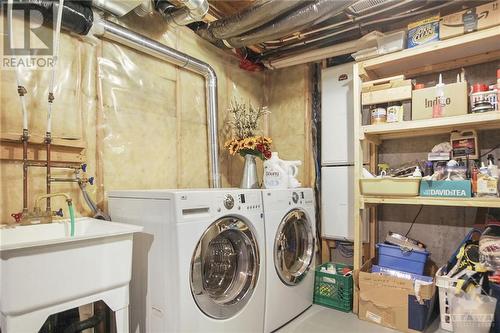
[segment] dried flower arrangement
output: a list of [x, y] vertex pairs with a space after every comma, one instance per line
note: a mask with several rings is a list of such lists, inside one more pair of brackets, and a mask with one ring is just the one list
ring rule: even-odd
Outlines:
[[257, 156], [263, 160], [271, 158], [270, 146], [271, 148], [272, 139], [261, 135], [257, 135], [258, 127], [258, 122], [262, 116], [269, 113], [266, 107], [260, 107], [256, 108], [249, 102], [248, 106], [243, 103], [239, 103], [236, 99], [232, 99], [229, 111], [232, 115], [232, 120], [228, 123], [232, 128], [234, 137], [225, 143], [224, 148], [228, 150], [231, 155], [239, 154], [243, 157], [248, 154]]

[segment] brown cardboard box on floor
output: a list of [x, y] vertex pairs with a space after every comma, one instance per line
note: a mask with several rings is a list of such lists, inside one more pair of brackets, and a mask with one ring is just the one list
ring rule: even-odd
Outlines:
[[[467, 114], [468, 110], [467, 82], [459, 82], [455, 83], [447, 84], [444, 87], [444, 93], [446, 105], [445, 104], [443, 117], [463, 115]], [[436, 87], [432, 87], [414, 90], [412, 91], [412, 120], [425, 119], [433, 118], [433, 106], [438, 103]]]
[[[409, 301], [412, 296], [416, 296], [414, 283], [410, 280], [370, 273], [374, 259], [370, 259], [355, 275], [356, 285], [358, 289], [359, 301], [358, 317], [362, 320], [376, 323], [380, 325], [404, 332], [414, 333], [418, 331], [409, 328], [410, 318]], [[425, 285], [421, 285], [418, 289], [418, 297], [421, 301], [431, 304], [427, 315], [430, 317], [433, 310], [434, 301], [436, 294], [435, 283]], [[426, 269], [428, 276], [433, 276], [437, 270], [437, 266], [433, 262], [429, 260]]]
[[493, 26], [500, 25], [500, 1], [495, 1], [490, 3], [485, 4], [472, 8], [442, 17], [440, 23], [440, 39], [445, 39], [457, 36], [474, 31], [488, 28]]

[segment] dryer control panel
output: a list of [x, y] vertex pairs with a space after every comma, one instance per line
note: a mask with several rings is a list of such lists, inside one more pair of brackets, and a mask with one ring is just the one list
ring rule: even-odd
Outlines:
[[314, 205], [314, 200], [313, 193], [310, 189], [306, 190], [299, 189], [291, 191], [290, 190], [289, 205], [300, 205], [302, 206], [307, 205]]

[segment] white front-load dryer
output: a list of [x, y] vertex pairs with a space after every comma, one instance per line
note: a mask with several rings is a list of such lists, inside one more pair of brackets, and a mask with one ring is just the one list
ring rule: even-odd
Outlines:
[[256, 190], [222, 189], [206, 189], [202, 190], [168, 190], [114, 191], [109, 193], [109, 210], [113, 219], [144, 226], [144, 231], [135, 238], [130, 301], [130, 331], [135, 333], [196, 332], [263, 332], [265, 297], [265, 239], [261, 192]]
[[274, 331], [286, 324], [299, 315], [312, 305], [313, 299], [316, 238], [315, 213], [314, 195], [312, 189], [305, 188], [287, 189], [280, 190], [276, 189], [262, 190], [266, 236], [266, 306], [264, 332]]

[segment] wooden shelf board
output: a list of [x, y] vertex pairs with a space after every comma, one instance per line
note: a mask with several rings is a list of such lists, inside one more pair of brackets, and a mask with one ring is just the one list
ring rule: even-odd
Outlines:
[[365, 72], [363, 76], [367, 79], [376, 79], [401, 74], [409, 77], [458, 68], [496, 60], [500, 57], [500, 26], [494, 27], [441, 41], [418, 47], [404, 50], [364, 61], [360, 63], [360, 67]]
[[[56, 162], [67, 163], [82, 163], [85, 159], [85, 144], [83, 140], [79, 139], [57, 138], [53, 138], [51, 146], [51, 159]], [[19, 134], [7, 133], [2, 133], [0, 137], [0, 160], [22, 161], [23, 155], [23, 147], [20, 139], [21, 135]], [[28, 150], [28, 159], [34, 161], [45, 161], [46, 157], [46, 150], [44, 142], [44, 137], [39, 135], [31, 135], [29, 139]]]
[[364, 204], [385, 204], [408, 205], [422, 205], [445, 206], [472, 207], [481, 207], [500, 208], [500, 198], [445, 198], [423, 197], [382, 197], [362, 196], [361, 199]]
[[448, 133], [453, 130], [474, 129], [479, 130], [496, 129], [500, 129], [500, 111], [489, 112], [448, 117], [408, 121], [396, 123], [389, 123], [383, 124], [362, 126], [361, 135], [361, 139], [368, 139], [376, 142], [380, 140], [403, 138]]

